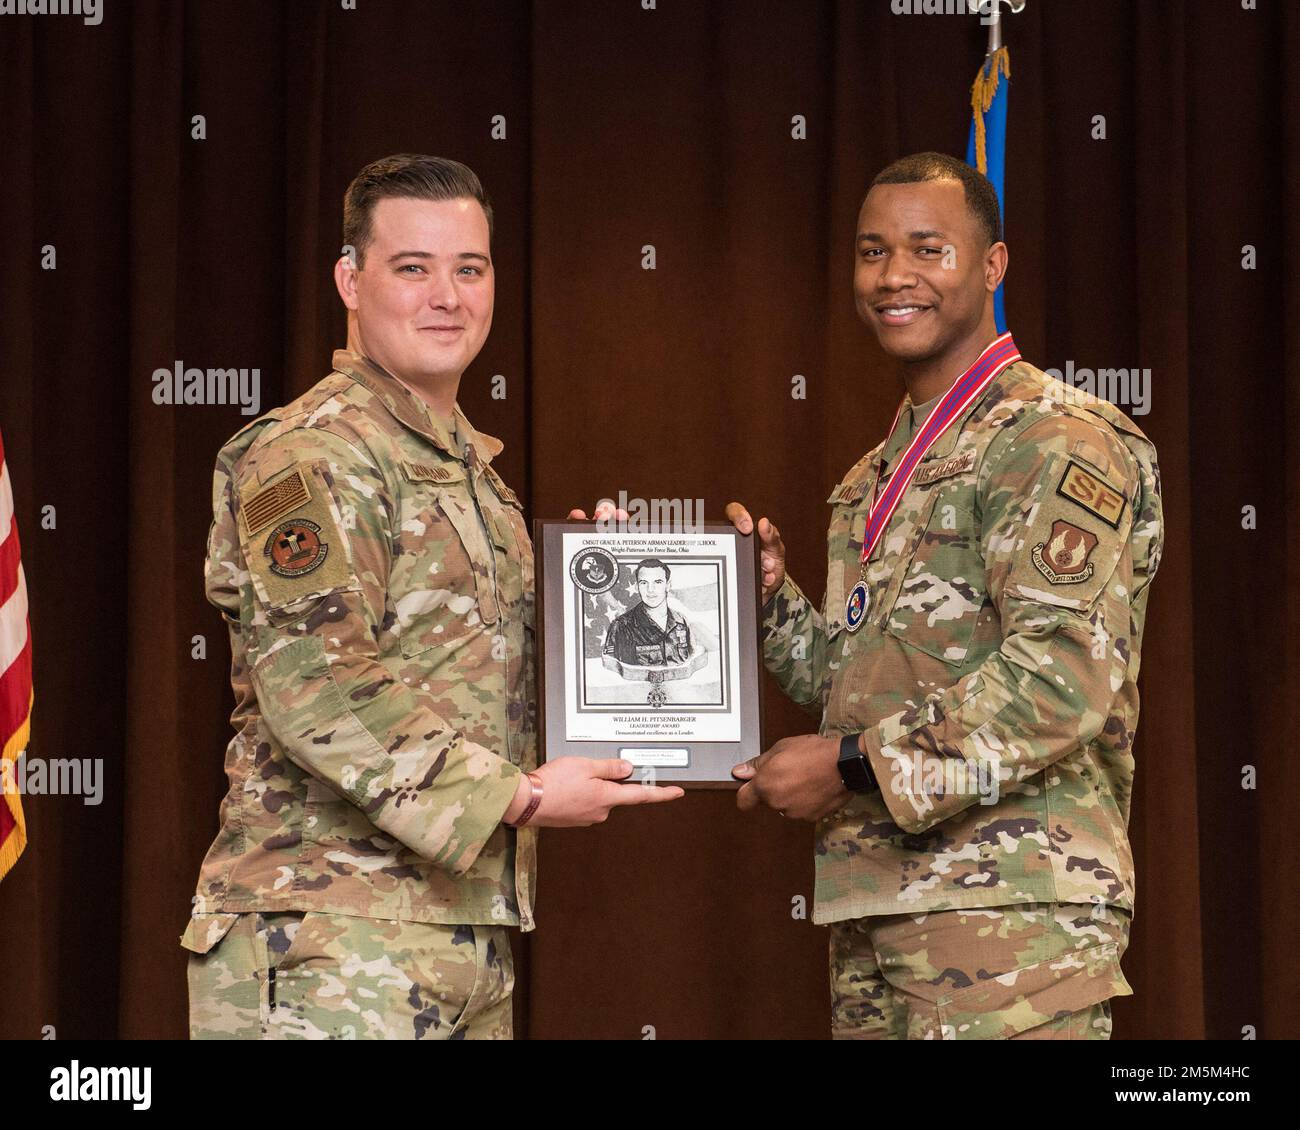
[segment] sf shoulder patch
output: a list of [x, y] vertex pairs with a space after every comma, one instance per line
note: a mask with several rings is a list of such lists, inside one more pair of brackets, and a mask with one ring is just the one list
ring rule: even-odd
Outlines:
[[1071, 459], [1057, 488], [1057, 493], [1101, 519], [1114, 528], [1118, 529], [1126, 501], [1123, 495], [1110, 486], [1098, 476]]
[[1031, 554], [1034, 565], [1052, 584], [1076, 584], [1087, 580], [1093, 576], [1094, 566], [1089, 559], [1098, 542], [1096, 535], [1062, 519], [1054, 520], [1048, 541], [1036, 543]]

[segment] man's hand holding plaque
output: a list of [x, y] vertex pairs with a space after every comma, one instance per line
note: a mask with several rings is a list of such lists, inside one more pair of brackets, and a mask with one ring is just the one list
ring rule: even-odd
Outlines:
[[[785, 582], [785, 547], [779, 531], [767, 518], [758, 519], [757, 528], [761, 548], [760, 565], [762, 581], [762, 599], [764, 606]], [[725, 515], [742, 534], [749, 534], [755, 531], [755, 524], [747, 509], [737, 501], [727, 504]]]
[[[840, 739], [808, 734], [781, 739], [765, 752], [734, 767], [731, 774], [744, 784], [737, 794], [737, 805], [743, 812], [766, 806], [789, 818], [815, 822], [847, 803], [852, 794], [845, 788], [838, 767]], [[726, 507], [726, 514], [740, 532], [747, 533], [757, 529], [761, 547], [762, 598], [765, 606], [783, 585], [785, 578], [785, 548], [778, 529], [765, 516], [756, 523], [742, 503], [732, 502]]]

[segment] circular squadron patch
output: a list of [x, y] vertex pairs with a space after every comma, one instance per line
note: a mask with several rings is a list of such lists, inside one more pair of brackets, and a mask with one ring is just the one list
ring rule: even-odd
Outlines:
[[612, 553], [600, 547], [592, 547], [583, 550], [574, 556], [571, 561], [569, 570], [572, 581], [581, 589], [589, 594], [596, 595], [609, 591], [618, 579], [618, 564]]
[[324, 563], [328, 552], [328, 545], [320, 540], [319, 535], [321, 527], [315, 523], [304, 519], [297, 519], [283, 522], [272, 531], [264, 546], [264, 555], [271, 559], [270, 569], [276, 574], [286, 577], [297, 577], [311, 572]]

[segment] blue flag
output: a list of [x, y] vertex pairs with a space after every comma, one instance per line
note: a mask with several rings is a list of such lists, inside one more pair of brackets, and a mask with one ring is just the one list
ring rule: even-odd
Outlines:
[[[1010, 69], [1008, 48], [1004, 46], [985, 59], [972, 88], [972, 121], [969, 135], [966, 162], [988, 177], [994, 186], [1005, 226], [1005, 205], [1004, 184], [1008, 93]], [[998, 334], [1007, 332], [1003, 300], [1003, 288], [1001, 284], [995, 294], [995, 315]]]

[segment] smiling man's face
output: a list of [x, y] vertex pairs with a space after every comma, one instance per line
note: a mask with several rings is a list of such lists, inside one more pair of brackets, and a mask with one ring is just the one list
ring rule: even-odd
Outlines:
[[443, 201], [385, 197], [375, 204], [372, 216], [372, 242], [364, 249], [362, 270], [354, 271], [342, 263], [336, 274], [340, 296], [355, 316], [359, 350], [401, 380], [416, 383], [459, 377], [478, 354], [490, 330], [494, 303], [494, 276], [490, 257], [488, 222], [482, 207], [470, 197]]
[[990, 247], [976, 217], [967, 205], [962, 184], [954, 179], [874, 186], [867, 195], [859, 214], [854, 279], [855, 304], [860, 318], [875, 331], [884, 351], [909, 363], [944, 355], [953, 345], [977, 333], [989, 294], [996, 290], [1001, 268], [990, 263]]

